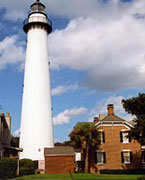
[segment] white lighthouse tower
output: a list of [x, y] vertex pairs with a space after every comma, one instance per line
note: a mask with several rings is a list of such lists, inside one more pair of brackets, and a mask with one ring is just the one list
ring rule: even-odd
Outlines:
[[24, 81], [23, 94], [22, 107], [21, 122], [20, 145], [21, 148], [23, 148], [23, 152], [20, 153], [20, 158], [29, 158], [33, 160], [44, 160], [44, 147], [54, 147], [53, 134], [52, 109], [51, 104], [50, 83], [50, 79], [49, 64], [50, 64], [48, 56], [48, 35], [52, 30], [52, 24], [50, 20], [49, 20], [45, 11], [45, 6], [38, 0], [33, 4], [31, 5], [31, 9], [29, 13], [28, 18], [24, 21], [24, 25], [23, 29], [27, 34], [27, 45], [25, 67]]

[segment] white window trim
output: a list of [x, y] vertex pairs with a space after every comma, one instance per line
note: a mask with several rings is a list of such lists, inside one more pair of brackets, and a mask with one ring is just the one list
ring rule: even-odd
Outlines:
[[[105, 151], [103, 150], [96, 150], [97, 153], [103, 153]], [[103, 162], [97, 162], [97, 165], [103, 165], [105, 163]], [[103, 160], [104, 162], [104, 158], [103, 156]]]
[[126, 129], [122, 129], [121, 132], [123, 132], [127, 131], [128, 132], [130, 130]]
[[131, 150], [130, 149], [126, 150], [128, 149], [124, 150], [121, 151], [123, 152], [129, 152], [129, 156], [130, 160], [129, 158], [130, 162], [123, 162], [123, 164], [131, 164], [131, 159], [130, 154]]
[[[123, 137], [124, 139], [123, 135], [123, 131], [124, 132], [128, 133], [130, 131], [126, 129], [122, 129], [121, 131], [122, 133], [122, 139]], [[130, 142], [129, 143], [129, 138], [127, 138], [128, 140], [128, 142], [124, 142], [123, 139], [122, 140], [123, 142], [121, 143], [125, 144], [129, 144]]]
[[[97, 130], [101, 133], [103, 133], [105, 131], [101, 129]], [[104, 144], [103, 140], [103, 136], [102, 134], [101, 144]]]
[[103, 132], [103, 130], [101, 129], [97, 130], [100, 132]]
[[129, 152], [127, 151], [131, 152], [131, 150], [129, 149], [125, 149], [127, 150], [122, 150], [122, 152]]
[[96, 150], [96, 152], [104, 152], [104, 150]]

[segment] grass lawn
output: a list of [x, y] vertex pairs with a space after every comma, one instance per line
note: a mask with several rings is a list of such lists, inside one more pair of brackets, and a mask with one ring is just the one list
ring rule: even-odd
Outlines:
[[[88, 180], [86, 179], [91, 180], [91, 179], [93, 180], [97, 180], [101, 179], [108, 180], [112, 179], [117, 180], [145, 180], [145, 176], [141, 175], [114, 175], [98, 174], [72, 174], [72, 177], [76, 180], [80, 179], [81, 180], [81, 179]], [[32, 175], [20, 177], [18, 177], [12, 180], [26, 180], [24, 179], [31, 180], [35, 179], [40, 180], [55, 180], [53, 179], [60, 180], [72, 180], [69, 174], [50, 174], [46, 175], [47, 174], [43, 175]]]

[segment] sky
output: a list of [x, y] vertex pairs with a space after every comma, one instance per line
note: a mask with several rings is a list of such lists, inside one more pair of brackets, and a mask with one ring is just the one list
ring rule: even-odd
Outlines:
[[[126, 113], [123, 108], [121, 102], [122, 99], [130, 98], [138, 95], [138, 93], [144, 93], [145, 87], [145, 1], [143, 0], [66, 0], [41, 0], [47, 7], [48, 16], [51, 20], [53, 24], [53, 32], [48, 36], [49, 48], [49, 56], [51, 64], [51, 88], [53, 112], [54, 134], [55, 142], [61, 142], [69, 140], [68, 136], [71, 131], [77, 122], [88, 121], [93, 121], [93, 118], [101, 114], [107, 114], [107, 104], [114, 104], [115, 110], [115, 114], [127, 120], [132, 120], [132, 116]], [[12, 134], [17, 137], [20, 127], [22, 96], [22, 87], [24, 75], [26, 40], [27, 36], [23, 31], [23, 21], [28, 15], [29, 7], [36, 0], [12, 0], [0, 0], [0, 106], [0, 111], [5, 113], [10, 112], [12, 119]]]

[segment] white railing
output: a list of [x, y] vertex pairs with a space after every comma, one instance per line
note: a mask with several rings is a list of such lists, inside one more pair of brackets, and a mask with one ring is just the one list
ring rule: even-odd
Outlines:
[[29, 23], [36, 22], [41, 22], [46, 24], [50, 24], [48, 25], [52, 26], [52, 22], [48, 19], [44, 17], [38, 16], [35, 16], [27, 18], [24, 22], [24, 26], [25, 25]]

